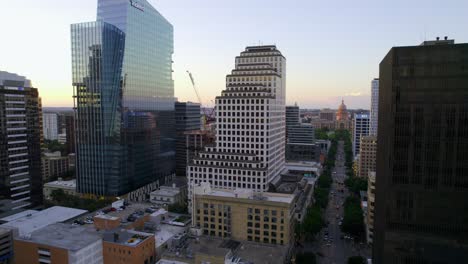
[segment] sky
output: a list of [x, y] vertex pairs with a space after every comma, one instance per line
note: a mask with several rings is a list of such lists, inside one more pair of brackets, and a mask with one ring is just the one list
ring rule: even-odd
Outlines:
[[[275, 44], [287, 60], [287, 105], [296, 103], [302, 108], [336, 108], [343, 97], [348, 108], [370, 108], [370, 81], [378, 76], [379, 64], [391, 47], [417, 45], [424, 41], [446, 36], [458, 43], [468, 42], [468, 0], [423, 1], [417, 0], [368, 1], [331, 0], [327, 1], [309, 0], [147, 0], [174, 25], [174, 66], [175, 96], [181, 101], [198, 101], [185, 70], [191, 71], [196, 81], [203, 105], [213, 105], [213, 100], [225, 87], [225, 76], [234, 68], [234, 58], [249, 45], [265, 44]], [[96, 20], [97, 0], [0, 0], [0, 70], [7, 71], [27, 76], [39, 90], [45, 107], [73, 106], [71, 78], [70, 24]]]

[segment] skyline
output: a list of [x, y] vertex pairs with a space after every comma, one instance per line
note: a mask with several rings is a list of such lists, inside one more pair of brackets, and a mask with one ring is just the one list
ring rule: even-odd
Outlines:
[[[426, 1], [379, 3], [368, 1], [361, 3], [348, 3], [337, 1], [330, 3], [310, 3], [306, 1], [297, 1], [294, 6], [280, 1], [258, 1], [251, 3], [245, 0], [234, 2], [221, 2], [209, 0], [193, 2], [181, 1], [150, 1], [155, 7], [174, 27], [175, 46], [174, 65], [175, 96], [181, 101], [197, 101], [185, 70], [192, 71], [204, 105], [213, 106], [212, 100], [224, 89], [225, 77], [234, 64], [232, 59], [243, 46], [262, 44], [276, 44], [288, 59], [288, 72], [286, 102], [289, 106], [297, 102], [301, 108], [337, 107], [342, 97], [349, 108], [370, 108], [370, 87], [372, 79], [378, 77], [378, 65], [390, 48], [394, 46], [419, 45], [422, 41], [447, 36], [458, 43], [467, 42], [468, 37], [463, 27], [468, 21], [465, 15], [468, 3], [457, 1], [440, 2]], [[0, 23], [7, 25], [14, 21], [16, 26], [6, 27], [2, 30], [9, 39], [23, 41], [4, 41], [0, 43], [0, 70], [17, 73], [31, 79], [34, 87], [38, 88], [45, 107], [72, 107], [70, 36], [70, 23], [96, 20], [96, 0], [85, 0], [77, 2], [20, 0], [2, 4], [5, 15], [0, 18]], [[18, 10], [22, 10], [22, 19], [18, 21]], [[261, 32], [250, 28], [262, 28]], [[436, 14], [451, 14], [443, 17]]]

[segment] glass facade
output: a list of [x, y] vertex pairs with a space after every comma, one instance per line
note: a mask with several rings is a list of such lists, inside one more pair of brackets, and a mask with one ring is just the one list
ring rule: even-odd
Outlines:
[[[122, 45], [107, 51], [113, 54], [112, 58], [120, 60], [121, 64], [117, 63], [101, 67], [104, 71], [111, 75], [119, 76], [119, 81], [112, 83], [113, 90], [118, 92], [118, 96], [105, 97], [112, 111], [102, 119], [113, 124], [112, 141], [105, 142], [106, 148], [111, 148], [110, 154], [102, 151], [100, 155], [106, 156], [101, 162], [88, 155], [77, 154], [77, 164], [82, 160], [89, 160], [90, 164], [78, 172], [78, 178], [84, 179], [92, 177], [94, 171], [101, 167], [106, 167], [111, 170], [103, 179], [92, 179], [88, 184], [79, 179], [77, 183], [79, 192], [103, 195], [121, 195], [153, 182], [164, 183], [164, 179], [174, 173], [175, 165], [174, 85], [172, 77], [173, 26], [146, 1], [126, 0], [98, 0], [97, 24], [110, 26], [122, 36]], [[87, 124], [80, 124], [78, 119], [76, 131], [87, 130], [95, 139], [102, 138], [101, 131], [96, 131]], [[82, 77], [80, 69], [89, 70], [88, 75], [92, 75], [95, 68], [87, 68], [78, 63], [74, 64], [74, 75]], [[85, 64], [91, 57], [84, 54], [77, 54]], [[77, 103], [77, 113], [83, 112]], [[90, 117], [95, 118], [92, 113], [86, 113]], [[76, 38], [72, 29], [72, 40]], [[77, 95], [77, 102], [81, 98]], [[78, 148], [82, 147], [78, 141]], [[109, 41], [113, 41], [111, 36]]]
[[122, 174], [121, 119], [122, 108], [121, 103], [123, 78], [121, 73], [125, 40], [125, 34], [115, 26], [102, 22], [91, 22], [87, 23], [75, 24], [71, 26], [72, 44], [72, 55], [73, 83], [75, 95], [76, 123], [77, 185], [79, 192], [97, 194], [95, 195], [117, 194], [122, 187]]

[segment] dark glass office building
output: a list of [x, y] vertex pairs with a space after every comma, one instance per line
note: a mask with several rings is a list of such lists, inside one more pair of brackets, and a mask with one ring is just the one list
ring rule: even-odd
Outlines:
[[11, 214], [27, 208], [33, 207], [42, 204], [41, 148], [40, 149], [42, 127], [41, 116], [41, 105], [37, 88], [32, 88], [31, 82], [22, 76], [6, 72], [0, 71], [0, 216]]
[[172, 76], [173, 29], [171, 24], [146, 1], [112, 0], [98, 0], [97, 22], [72, 25], [73, 84], [75, 88], [76, 116], [77, 187], [79, 192], [97, 195], [114, 196], [124, 194], [150, 183], [163, 184], [166, 178], [171, 176], [175, 170], [174, 88]]
[[201, 113], [200, 104], [193, 103], [189, 102], [175, 102], [175, 113], [176, 135], [176, 176], [186, 176], [187, 162], [187, 137], [186, 133], [192, 131], [196, 131], [201, 129]]
[[375, 222], [373, 252], [374, 263], [383, 264], [468, 263], [468, 59], [468, 44], [455, 44], [450, 40], [428, 41], [419, 46], [392, 48], [380, 64], [380, 82], [378, 120], [378, 142], [376, 184]]

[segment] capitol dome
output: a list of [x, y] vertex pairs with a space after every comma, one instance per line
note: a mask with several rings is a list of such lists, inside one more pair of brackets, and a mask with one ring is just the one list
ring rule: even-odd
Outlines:
[[344, 104], [344, 100], [342, 100], [342, 102], [338, 109], [336, 116], [337, 121], [348, 120], [348, 114], [346, 105]]

